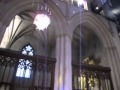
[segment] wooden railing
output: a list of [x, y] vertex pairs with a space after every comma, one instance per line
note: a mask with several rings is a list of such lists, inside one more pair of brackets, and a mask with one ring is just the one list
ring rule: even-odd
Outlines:
[[111, 71], [110, 68], [106, 67], [99, 66], [95, 65], [83, 65], [85, 64], [79, 65], [73, 64], [72, 67], [72, 77], [73, 85], [72, 83], [73, 87], [73, 90], [115, 90], [113, 89], [113, 85], [112, 83], [110, 71]]
[[[56, 60], [54, 58], [39, 56], [36, 55], [32, 57], [33, 56], [27, 56], [17, 52], [8, 50], [0, 50], [0, 90], [53, 90], [54, 84], [54, 74], [55, 64]], [[25, 74], [26, 70], [28, 70], [30, 73], [29, 77], [26, 76], [16, 75], [20, 63], [20, 59], [22, 63], [21, 64], [20, 69], [23, 69]]]

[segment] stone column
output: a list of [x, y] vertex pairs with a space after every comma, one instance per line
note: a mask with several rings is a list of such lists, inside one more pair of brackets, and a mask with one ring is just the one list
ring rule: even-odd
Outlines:
[[113, 81], [114, 90], [120, 90], [120, 82], [119, 84], [120, 78], [120, 71], [119, 67], [120, 69], [120, 64], [119, 57], [117, 51], [115, 47], [110, 47], [112, 48], [108, 48], [104, 49], [106, 50], [107, 57], [106, 55], [108, 62], [108, 64], [111, 69], [112, 83]]
[[72, 48], [71, 43], [72, 45], [70, 38], [69, 37], [65, 37], [65, 90], [72, 90], [72, 53], [71, 55]]
[[5, 31], [7, 27], [6, 25], [1, 22], [3, 21], [0, 21], [0, 44], [2, 41], [2, 39], [4, 35]]
[[55, 70], [55, 79], [54, 84], [55, 82], [54, 86], [54, 90], [72, 90], [72, 68], [71, 64], [72, 66], [71, 61], [71, 41], [69, 37], [67, 36], [62, 36], [57, 38], [56, 47], [56, 61], [57, 59]]

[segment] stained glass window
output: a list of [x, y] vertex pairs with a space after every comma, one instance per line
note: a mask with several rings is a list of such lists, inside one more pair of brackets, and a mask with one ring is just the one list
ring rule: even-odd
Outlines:
[[[30, 78], [32, 67], [32, 60], [30, 60], [20, 59], [19, 61], [19, 65], [18, 66], [16, 75], [17, 77], [21, 77]], [[25, 46], [24, 46], [22, 50], [22, 54], [30, 56], [33, 56], [34, 55], [34, 51], [31, 45], [29, 44]]]

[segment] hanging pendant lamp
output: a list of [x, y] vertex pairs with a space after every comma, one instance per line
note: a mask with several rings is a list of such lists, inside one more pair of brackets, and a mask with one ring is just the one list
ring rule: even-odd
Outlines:
[[50, 19], [51, 12], [48, 7], [48, 1], [46, 0], [44, 0], [44, 2], [42, 6], [41, 7], [40, 9], [38, 5], [38, 8], [36, 12], [36, 16], [35, 16], [33, 24], [37, 25], [36, 26], [36, 29], [41, 30], [45, 30], [49, 25], [51, 20]]

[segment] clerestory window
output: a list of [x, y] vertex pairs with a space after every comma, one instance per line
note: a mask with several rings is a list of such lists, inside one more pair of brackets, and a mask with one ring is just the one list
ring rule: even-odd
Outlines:
[[[21, 77], [30, 78], [31, 73], [32, 69], [32, 60], [30, 60], [20, 59], [19, 62], [16, 74], [17, 77]], [[32, 46], [29, 44], [25, 46], [24, 46], [21, 52], [22, 52], [22, 54], [30, 56], [33, 56], [34, 55], [34, 51]]]

